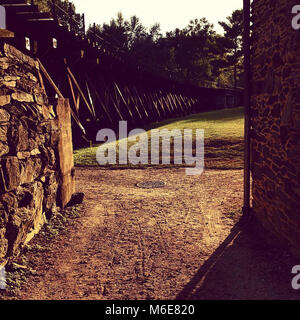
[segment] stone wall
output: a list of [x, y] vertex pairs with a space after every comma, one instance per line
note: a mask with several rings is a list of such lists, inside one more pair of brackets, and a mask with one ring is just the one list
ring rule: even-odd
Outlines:
[[18, 254], [22, 246], [30, 240], [40, 229], [46, 220], [55, 212], [57, 204], [67, 201], [61, 199], [63, 176], [60, 169], [61, 165], [59, 147], [61, 143], [61, 128], [67, 129], [70, 123], [64, 121], [69, 119], [64, 115], [64, 111], [69, 114], [68, 104], [60, 100], [62, 119], [55, 115], [56, 106], [50, 105], [44, 87], [42, 78], [37, 61], [25, 55], [11, 46], [2, 43], [0, 50], [0, 265], [6, 262], [8, 258], [12, 257]]
[[254, 0], [252, 6], [253, 31], [252, 36], [252, 83], [251, 130], [252, 149], [253, 207], [255, 215], [262, 225], [284, 244], [296, 247], [300, 244], [300, 44], [300, 32], [293, 29], [291, 25], [292, 17], [292, 7], [300, 1], [292, 0]]

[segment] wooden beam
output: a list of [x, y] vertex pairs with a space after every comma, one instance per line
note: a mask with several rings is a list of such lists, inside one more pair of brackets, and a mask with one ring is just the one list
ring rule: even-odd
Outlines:
[[88, 96], [90, 101], [90, 105], [92, 106], [95, 117], [96, 117], [95, 107], [94, 106], [94, 102], [91, 96], [90, 90], [86, 79], [85, 83], [86, 81], [86, 85]]
[[60, 98], [64, 98], [62, 94], [54, 82], [51, 77], [48, 73], [47, 71], [39, 59], [38, 57], [37, 60], [41, 69], [45, 76], [52, 86], [57, 94]]
[[80, 99], [80, 95], [81, 94], [77, 93], [76, 108], [77, 112], [79, 113]]
[[114, 83], [115, 89], [116, 89], [122, 100], [124, 104], [127, 108], [128, 112], [132, 119], [133, 118], [134, 120], [134, 117], [130, 109], [128, 104], [124, 98], [124, 97], [119, 87], [116, 83], [115, 81]]
[[72, 96], [74, 105], [77, 112], [78, 112], [77, 108], [77, 104], [74, 91], [71, 79], [68, 73], [67, 75], [68, 81], [69, 83]]
[[108, 90], [108, 94], [110, 101], [112, 101], [113, 104], [121, 120], [123, 121], [124, 119], [115, 100], [114, 101], [113, 97], [109, 91]]
[[152, 92], [150, 92], [148, 96], [149, 96], [148, 99], [149, 101], [149, 98], [156, 111], [158, 115], [158, 119], [159, 118], [161, 117], [161, 113], [154, 98], [154, 93]]
[[8, 30], [4, 29], [0, 29], [0, 38], [14, 38], [15, 36], [14, 32], [12, 32]]
[[[64, 98], [64, 97], [50, 76], [47, 71], [44, 67], [39, 59], [37, 57], [37, 60], [39, 64], [42, 71], [56, 92], [57, 94], [60, 98]], [[73, 118], [76, 122], [80, 128], [83, 132], [85, 134], [86, 134], [85, 130], [81, 123], [79, 119], [72, 109], [70, 107], [71, 114]]]
[[147, 118], [149, 117], [149, 115], [144, 105], [144, 103], [139, 94], [138, 90], [134, 85], [133, 88], [136, 94], [137, 99], [140, 101], [140, 105], [144, 112]]
[[41, 72], [38, 70], [38, 73], [40, 84], [43, 90], [46, 92], [46, 91], [43, 79]]
[[86, 78], [89, 83], [91, 87], [94, 92], [95, 95], [102, 107], [107, 116], [111, 123], [112, 125], [113, 123], [113, 121], [107, 109], [106, 108], [105, 104], [100, 97], [100, 96], [93, 84], [89, 77], [86, 74]]
[[141, 120], [143, 120], [143, 118], [140, 112], [136, 102], [132, 95], [132, 94], [127, 86], [126, 88], [125, 86], [125, 92], [126, 90], [129, 98], [129, 104], [131, 100], [131, 103], [132, 101], [134, 107], [138, 114]]
[[74, 83], [81, 95], [81, 96], [83, 99], [90, 112], [95, 119], [96, 117], [95, 112], [93, 112], [93, 110], [89, 103], [88, 102], [86, 98], [77, 81], [75, 77], [68, 66], [66, 68]]

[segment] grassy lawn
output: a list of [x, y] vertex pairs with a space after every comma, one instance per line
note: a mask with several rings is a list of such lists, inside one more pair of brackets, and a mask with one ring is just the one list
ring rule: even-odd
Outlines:
[[[166, 129], [170, 130], [177, 129], [204, 129], [205, 141], [204, 145], [205, 155], [205, 168], [232, 169], [243, 169], [243, 151], [244, 145], [243, 141], [244, 129], [244, 110], [242, 106], [238, 108], [226, 109], [203, 113], [195, 114], [180, 118], [171, 119], [158, 123], [153, 124], [144, 128], [149, 135], [151, 129]], [[80, 149], [74, 152], [75, 166], [99, 166], [96, 160], [96, 153], [98, 146]], [[106, 165], [112, 168], [144, 167], [148, 165], [140, 165], [134, 166], [130, 165]], [[128, 149], [135, 143], [128, 143]], [[151, 150], [151, 143], [149, 138], [149, 150]], [[172, 164], [172, 155], [171, 162]]]

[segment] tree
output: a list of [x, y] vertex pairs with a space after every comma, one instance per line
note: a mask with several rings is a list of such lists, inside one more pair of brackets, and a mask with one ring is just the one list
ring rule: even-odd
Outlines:
[[161, 28], [159, 23], [155, 23], [154, 25], [150, 27], [149, 34], [149, 36], [154, 43], [157, 43], [162, 36], [161, 32]]
[[117, 15], [116, 19], [111, 19], [109, 24], [105, 23], [101, 26], [102, 25], [97, 25], [94, 31], [94, 26], [90, 26], [88, 30], [88, 36], [91, 37], [94, 32], [100, 37], [111, 44], [124, 50], [129, 51], [133, 47], [136, 42], [146, 38], [148, 35], [144, 26], [140, 22], [138, 16], [132, 16], [129, 21], [125, 20], [121, 12], [120, 11]]
[[172, 32], [167, 33], [167, 42], [170, 48], [170, 54], [172, 53], [174, 61], [173, 64], [175, 66], [174, 71], [176, 80], [192, 83], [196, 85], [204, 85], [208, 81], [213, 81], [214, 79], [213, 69], [211, 63], [213, 56], [213, 49], [215, 45], [214, 39], [216, 35], [215, 31], [213, 30], [213, 26], [204, 18], [191, 20], [188, 26], [182, 30], [176, 29]]
[[121, 52], [126, 53], [126, 58], [127, 62], [137, 65], [148, 71], [166, 78], [175, 80], [200, 86], [214, 86], [221, 85], [230, 86], [230, 69], [233, 65], [235, 69], [234, 76], [236, 86], [237, 70], [240, 59], [239, 55], [240, 49], [240, 41], [239, 34], [235, 37], [236, 27], [236, 20], [239, 20], [234, 13], [233, 18], [229, 18], [229, 24], [221, 23], [226, 30], [226, 36], [217, 35], [213, 28], [213, 25], [208, 22], [206, 18], [194, 19], [183, 29], [178, 28], [162, 36], [159, 24], [155, 24], [148, 29], [144, 26], [136, 16], [132, 16], [129, 20], [125, 20], [122, 14], [118, 13], [117, 17], [106, 23], [99, 25], [90, 26], [88, 32], [88, 37], [93, 38], [95, 32], [107, 44], [113, 46], [112, 50], [117, 50], [122, 49]]
[[147, 36], [146, 28], [142, 25], [138, 17], [134, 15], [134, 16], [131, 17], [129, 21], [126, 22], [126, 32], [128, 39], [128, 47], [129, 49], [133, 46], [135, 42], [145, 39]]
[[[46, 0], [34, 0], [34, 4], [38, 5], [40, 11], [45, 12], [51, 12], [52, 10], [52, 1]], [[76, 10], [75, 6], [71, 1], [65, 0], [55, 0], [55, 2], [56, 4], [67, 12], [68, 12], [69, 8], [69, 3], [71, 3], [73, 11], [74, 13]], [[61, 15], [61, 12], [58, 11], [58, 14]]]
[[237, 88], [238, 67], [241, 62], [242, 53], [243, 19], [243, 9], [233, 11], [231, 16], [227, 17], [228, 22], [218, 22], [224, 30], [225, 34], [226, 43], [224, 43], [224, 47], [227, 52], [227, 58], [229, 66], [233, 66], [234, 72], [234, 87]]
[[121, 12], [119, 12], [116, 19], [111, 19], [109, 24], [105, 23], [101, 26], [102, 25], [93, 25], [95, 26], [90, 25], [86, 35], [92, 39], [94, 33], [103, 40], [111, 45], [115, 48], [117, 48], [128, 51], [128, 37], [126, 33], [126, 22]]
[[69, 18], [70, 10], [72, 11], [73, 19], [74, 19], [79, 23], [72, 24], [72, 30], [77, 33], [81, 33], [80, 32], [83, 26], [82, 25], [81, 16], [80, 14], [76, 14], [76, 8], [74, 4], [70, 1], [66, 0], [57, 0], [53, 1], [45, 0], [34, 0], [34, 4], [38, 5], [40, 11], [43, 12], [49, 12], [53, 15], [54, 11], [53, 10], [53, 3], [57, 4], [55, 10], [56, 14], [56, 18], [58, 19], [61, 24], [68, 25], [70, 21]]

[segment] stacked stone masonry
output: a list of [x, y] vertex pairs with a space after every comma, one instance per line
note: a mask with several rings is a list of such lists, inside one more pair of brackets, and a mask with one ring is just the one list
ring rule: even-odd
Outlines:
[[251, 133], [252, 149], [253, 207], [255, 215], [262, 225], [283, 243], [297, 249], [300, 243], [300, 30], [294, 30], [291, 25], [292, 17], [292, 7], [300, 2], [293, 0], [254, 0], [252, 6], [252, 80]]
[[59, 174], [58, 148], [59, 140], [59, 123], [48, 100], [39, 75], [39, 65], [35, 60], [25, 55], [13, 47], [3, 43], [0, 52], [0, 265], [5, 263], [9, 259], [18, 254], [23, 245], [27, 243], [40, 229], [46, 220], [56, 209], [59, 184], [60, 179]]

